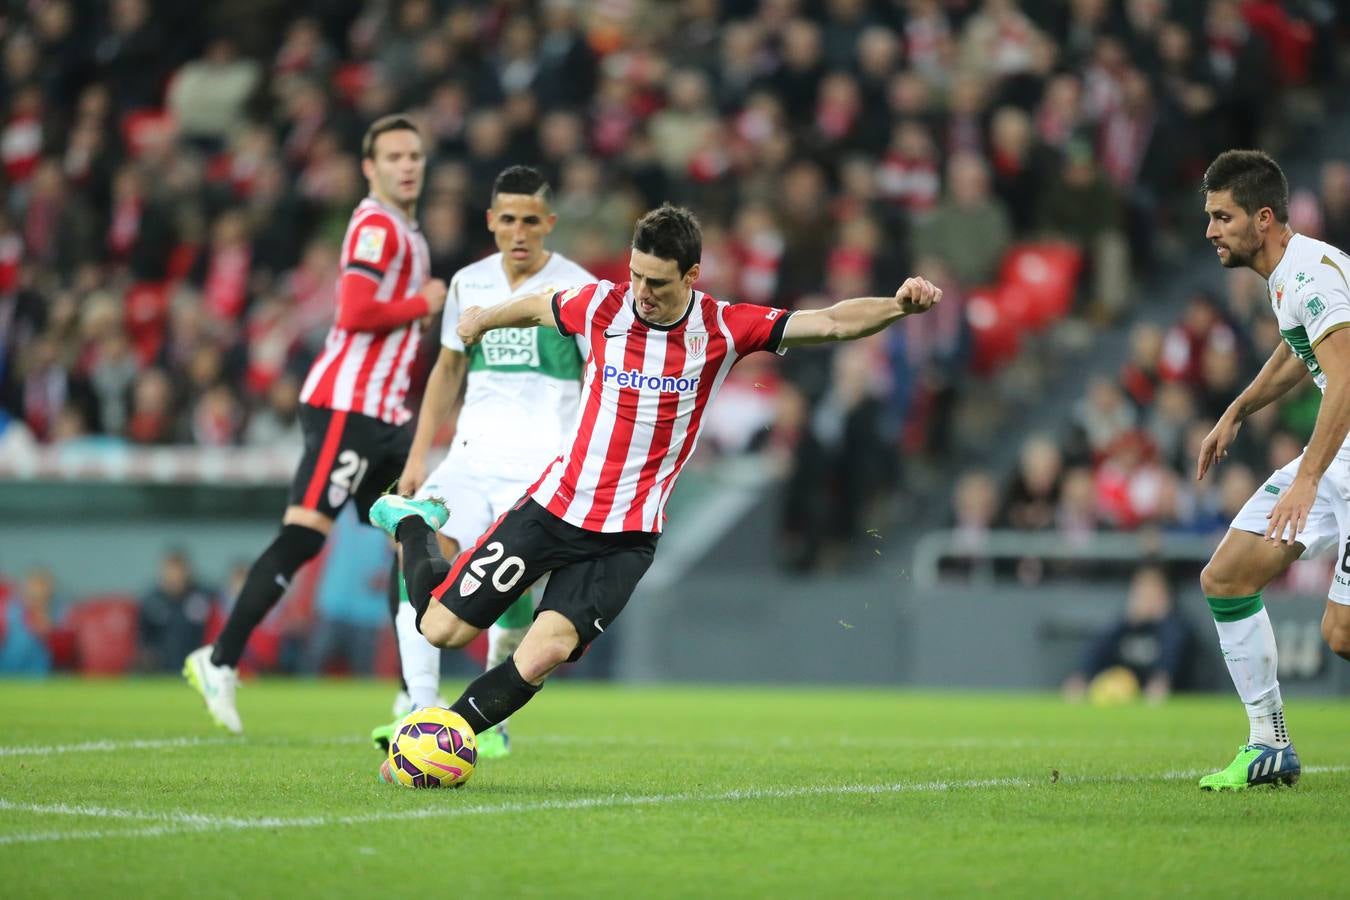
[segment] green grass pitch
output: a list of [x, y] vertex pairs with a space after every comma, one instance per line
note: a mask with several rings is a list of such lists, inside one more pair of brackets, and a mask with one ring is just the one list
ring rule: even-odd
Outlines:
[[1346, 896], [1350, 866], [1343, 833], [1350, 806], [1350, 702], [1325, 699], [1293, 700], [1288, 719], [1306, 770], [1297, 788], [1216, 795], [1198, 791], [1196, 777], [1229, 761], [1247, 726], [1235, 698], [1183, 698], [1163, 707], [1073, 708], [1050, 696], [918, 693], [879, 690], [616, 687], [562, 682], [551, 684], [514, 723], [515, 755], [483, 763], [462, 791], [414, 791], [377, 783], [378, 755], [361, 738], [385, 714], [393, 689], [381, 683], [268, 680], [244, 685], [239, 700], [249, 735], [237, 740], [211, 728], [195, 694], [175, 681], [0, 683], [0, 894], [13, 897], [264, 897], [393, 896], [546, 897], [1197, 896]]

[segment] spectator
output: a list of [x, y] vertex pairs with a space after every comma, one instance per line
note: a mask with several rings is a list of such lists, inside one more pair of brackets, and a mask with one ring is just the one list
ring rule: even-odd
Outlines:
[[988, 565], [987, 556], [989, 531], [994, 527], [999, 505], [998, 484], [992, 474], [985, 470], [974, 470], [961, 474], [952, 491], [954, 519], [952, 526], [955, 533], [952, 551], [943, 570], [945, 574], [959, 574], [969, 577]]
[[39, 567], [30, 570], [24, 577], [22, 586], [17, 590], [0, 580], [0, 675], [38, 677], [46, 675], [51, 669], [52, 661], [47, 642], [53, 628], [55, 613], [54, 607], [55, 583], [51, 570]]
[[1160, 368], [1163, 343], [1163, 331], [1154, 323], [1139, 323], [1130, 330], [1130, 355], [1122, 369], [1120, 377], [1120, 384], [1137, 409], [1142, 411], [1154, 401], [1161, 377]]
[[1197, 416], [1193, 394], [1184, 386], [1174, 382], [1162, 385], [1152, 406], [1149, 410], [1145, 426], [1150, 440], [1164, 462], [1175, 469], [1184, 470], [1193, 460], [1186, 457], [1184, 443], [1186, 428]]
[[1093, 680], [1119, 666], [1128, 670], [1151, 704], [1165, 701], [1177, 687], [1183, 685], [1191, 653], [1191, 629], [1175, 608], [1171, 589], [1162, 570], [1155, 566], [1146, 566], [1136, 571], [1131, 581], [1124, 615], [1090, 643], [1079, 666], [1064, 682], [1063, 691], [1068, 700], [1077, 701], [1091, 695]]
[[939, 257], [952, 272], [960, 285], [972, 287], [983, 285], [992, 277], [1011, 239], [1011, 228], [1006, 210], [991, 197], [989, 172], [986, 163], [976, 154], [967, 152], [954, 155], [948, 164], [948, 198], [929, 218], [917, 224], [914, 243], [916, 255]]
[[260, 82], [261, 68], [256, 61], [239, 57], [233, 41], [226, 37], [219, 37], [211, 41], [202, 57], [186, 64], [174, 75], [168, 89], [167, 102], [182, 134], [210, 152], [219, 149], [241, 124], [245, 105]]
[[1074, 437], [1071, 444], [1071, 454], [1076, 459], [1099, 460], [1119, 438], [1134, 428], [1137, 422], [1137, 414], [1120, 387], [1107, 378], [1099, 377], [1091, 382], [1087, 395], [1076, 407], [1073, 416]]
[[1082, 545], [1101, 527], [1101, 517], [1097, 506], [1096, 489], [1092, 472], [1088, 467], [1077, 466], [1065, 471], [1062, 481], [1059, 501], [1055, 515], [1055, 529], [1071, 545]]
[[994, 112], [990, 130], [990, 148], [994, 193], [1008, 211], [1013, 232], [1019, 236], [1026, 236], [1034, 225], [1037, 202], [1046, 192], [1046, 181], [1050, 160], [1045, 150], [1037, 143], [1030, 116], [1017, 106], [1003, 106]]
[[1004, 527], [1028, 530], [1042, 530], [1054, 527], [1063, 473], [1063, 462], [1058, 445], [1048, 436], [1040, 435], [1029, 438], [1023, 445], [1014, 479], [1004, 499], [999, 519]]
[[899, 207], [903, 212], [913, 214], [918, 220], [937, 207], [941, 192], [941, 181], [938, 150], [930, 133], [925, 125], [915, 120], [902, 120], [893, 130], [888, 151], [879, 167], [877, 177], [877, 190], [880, 198]]
[[196, 581], [189, 558], [184, 550], [175, 548], [169, 550], [162, 559], [158, 581], [141, 600], [140, 623], [141, 665], [145, 671], [177, 673], [186, 655], [202, 643], [205, 627], [216, 601], [214, 594]]
[[677, 177], [687, 177], [696, 152], [705, 146], [710, 138], [720, 136], [718, 119], [711, 104], [710, 89], [706, 75], [699, 71], [685, 69], [672, 74], [669, 89], [669, 101], [667, 107], [652, 117], [649, 128], [658, 149], [658, 156], [670, 175]]
[[1100, 171], [1088, 145], [1081, 141], [1071, 141], [1067, 146], [1063, 165], [1058, 175], [1040, 197], [1037, 217], [1039, 228], [1053, 236], [1070, 240], [1091, 264], [1091, 308], [1105, 318], [1112, 318], [1123, 312], [1129, 288], [1129, 251], [1125, 236], [1125, 221], [1121, 193]]
[[1350, 247], [1350, 163], [1338, 159], [1326, 161], [1322, 168], [1320, 189], [1318, 193], [1322, 206], [1321, 213], [1323, 224], [1322, 239], [1338, 247]]
[[1018, 8], [1019, 4], [1013, 0], [984, 0], [979, 11], [968, 19], [963, 30], [961, 40], [962, 70], [997, 77], [1006, 77], [1024, 72], [1033, 66], [1034, 48], [1042, 36], [1029, 17]]

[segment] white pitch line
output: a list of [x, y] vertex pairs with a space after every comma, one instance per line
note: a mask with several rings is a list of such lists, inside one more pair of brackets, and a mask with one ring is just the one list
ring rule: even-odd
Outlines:
[[17, 756], [42, 756], [72, 753], [107, 752], [130, 749], [141, 750], [207, 746], [243, 742], [237, 738], [224, 738], [181, 737], [169, 739], [102, 740], [62, 745], [32, 745], [0, 746], [0, 757]]
[[48, 815], [63, 815], [79, 817], [107, 818], [150, 821], [214, 827], [222, 824], [228, 827], [252, 821], [238, 818], [219, 817], [202, 814], [170, 811], [162, 812], [129, 810], [81, 804], [38, 804], [13, 801], [0, 798], [0, 811], [8, 811]]
[[[1049, 738], [1019, 738], [991, 739], [981, 738], [853, 737], [838, 735], [803, 738], [781, 737], [767, 742], [762, 739], [722, 735], [701, 740], [701, 747], [749, 748], [836, 745], [851, 748], [874, 748], [878, 749], [916, 747], [981, 748], [1016, 749], [1087, 746], [1092, 742]], [[334, 745], [365, 744], [369, 739], [353, 735], [323, 738], [247, 737], [185, 737], [161, 739], [110, 739], [70, 744], [44, 745], [0, 745], [0, 757], [45, 756], [84, 753], [106, 753], [129, 750], [169, 750], [210, 746], [273, 746], [330, 744]], [[598, 739], [586, 735], [537, 734], [526, 736], [529, 742], [543, 745], [628, 746], [668, 746], [669, 738], [635, 736]]]
[[273, 737], [258, 739], [223, 737], [184, 737], [164, 739], [143, 739], [103, 740], [61, 745], [22, 745], [0, 746], [0, 757], [23, 756], [43, 756], [92, 752], [105, 753], [126, 750], [154, 750], [236, 745], [241, 747], [286, 745], [345, 744], [367, 743], [368, 739], [355, 736], [340, 736], [329, 738], [295, 738]]
[[[359, 815], [280, 818], [215, 817], [181, 812], [146, 812], [60, 805], [21, 804], [3, 800], [1, 808], [35, 812], [156, 821], [160, 824], [137, 829], [114, 831], [54, 831], [0, 836], [0, 846], [78, 840], [152, 837], [210, 831], [304, 828], [369, 824], [383, 821], [593, 809], [674, 804], [688, 802], [739, 802], [819, 796], [886, 795], [1009, 787], [1027, 788], [1049, 784], [1045, 779], [996, 778], [883, 784], [861, 784], [772, 789], [739, 789], [709, 794], [615, 795], [571, 800], [469, 805], [380, 812]], [[1165, 772], [1154, 775], [1065, 778], [1059, 783], [1069, 785], [1188, 780], [1204, 774], [1207, 770]], [[1310, 774], [1350, 772], [1350, 765], [1306, 767], [1304, 771]]]

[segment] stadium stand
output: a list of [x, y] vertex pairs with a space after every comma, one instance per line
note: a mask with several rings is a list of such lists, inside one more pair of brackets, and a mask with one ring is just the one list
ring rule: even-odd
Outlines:
[[[0, 176], [0, 468], [12, 478], [70, 460], [103, 478], [145, 465], [147, 448], [195, 448], [167, 464], [189, 483], [220, 465], [212, 450], [294, 450], [297, 388], [333, 314], [337, 238], [363, 188], [355, 159], [362, 127], [378, 115], [406, 108], [425, 125], [433, 149], [421, 217], [439, 278], [491, 249], [480, 218], [493, 173], [509, 162], [539, 165], [553, 181], [561, 221], [553, 245], [603, 276], [624, 276], [626, 239], [638, 211], [667, 199], [693, 206], [707, 226], [703, 287], [718, 296], [806, 308], [836, 295], [889, 291], [904, 272], [920, 270], [950, 287], [941, 312], [863, 344], [740, 369], [726, 391], [738, 414], [708, 436], [709, 454], [768, 453], [787, 469], [783, 557], [802, 570], [830, 563], [831, 549], [858, 537], [898, 488], [950, 465], [988, 434], [989, 397], [1015, 382], [1062, 333], [1087, 343], [1128, 321], [1140, 287], [1184, 262], [1196, 232], [1195, 182], [1207, 159], [1233, 145], [1299, 150], [1335, 106], [1347, 23], [1334, 4], [1264, 0], [1024, 0], [629, 0], [478, 3], [424, 0], [212, 4], [203, 10], [161, 0], [35, 0], [0, 23]], [[1146, 525], [1195, 532], [1216, 526], [1236, 485], [1193, 494], [1178, 489], [1194, 432], [1269, 345], [1271, 321], [1237, 281], [1222, 297], [1195, 300], [1176, 324], [1136, 326], [1126, 370], [1087, 389], [1046, 484], [984, 472], [944, 492], [998, 526], [1129, 531]], [[1350, 165], [1328, 158], [1319, 189], [1296, 197], [1297, 228], [1350, 243]], [[1257, 475], [1293, 448], [1309, 421], [1306, 407], [1287, 403], [1248, 437], [1241, 459]], [[286, 470], [260, 459], [249, 471]]]

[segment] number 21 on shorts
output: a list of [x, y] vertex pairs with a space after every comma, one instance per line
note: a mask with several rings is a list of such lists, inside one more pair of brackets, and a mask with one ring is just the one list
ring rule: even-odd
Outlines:
[[348, 449], [342, 451], [337, 458], [337, 464], [331, 471], [328, 492], [329, 505], [336, 509], [340, 508], [347, 498], [357, 492], [368, 468], [368, 461], [353, 450]]

